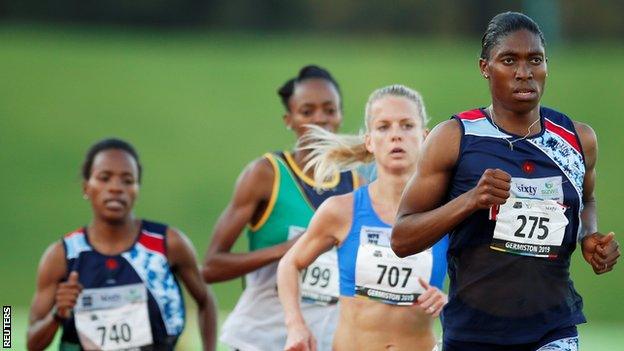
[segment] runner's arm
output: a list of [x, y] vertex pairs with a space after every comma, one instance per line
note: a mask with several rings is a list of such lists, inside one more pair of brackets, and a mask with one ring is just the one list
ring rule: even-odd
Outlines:
[[440, 207], [447, 193], [453, 169], [458, 157], [461, 132], [459, 124], [453, 119], [442, 123], [435, 127], [427, 137], [424, 143], [414, 176], [409, 181], [404, 191], [397, 215], [397, 219], [392, 231], [391, 244], [393, 250], [399, 257], [405, 257], [422, 251], [434, 244], [446, 233], [471, 213], [466, 197], [459, 197], [445, 205]]
[[27, 346], [28, 350], [44, 350], [53, 340], [57, 330], [59, 329], [60, 323], [56, 321], [53, 315], [53, 307], [55, 303], [55, 296], [59, 282], [64, 278], [66, 271], [66, 266], [63, 247], [61, 242], [56, 242], [48, 247], [41, 259], [38, 267], [36, 289], [31, 305], [29, 317], [29, 324], [27, 334]]
[[193, 247], [191, 242], [184, 234], [173, 228], [169, 228], [167, 235], [167, 252], [170, 263], [175, 273], [181, 280], [184, 285], [197, 304], [198, 312], [198, 323], [203, 346], [203, 350], [216, 350], [217, 311], [213, 296], [202, 280]]
[[575, 122], [575, 126], [583, 149], [585, 164], [585, 175], [583, 183], [583, 203], [584, 207], [581, 213], [581, 222], [582, 226], [581, 235], [581, 239], [588, 235], [592, 234], [598, 231], [598, 227], [596, 209], [596, 200], [594, 194], [595, 182], [596, 174], [595, 167], [597, 159], [597, 139], [593, 130], [586, 124]]
[[575, 122], [575, 126], [583, 149], [585, 162], [585, 175], [583, 185], [583, 203], [584, 207], [581, 213], [581, 223], [582, 227], [580, 237], [582, 252], [584, 259], [589, 263], [596, 274], [602, 274], [611, 271], [616, 263], [620, 255], [619, 245], [612, 232], [606, 235], [599, 232], [598, 227], [596, 203], [594, 193], [596, 174], [595, 168], [597, 160], [597, 138], [595, 133], [591, 127], [585, 124], [579, 122]]
[[504, 202], [508, 198], [511, 178], [506, 172], [496, 169], [486, 169], [476, 187], [443, 205], [442, 204], [448, 192], [451, 178], [459, 156], [461, 137], [461, 129], [457, 120], [450, 120], [437, 125], [426, 138], [417, 166], [416, 172], [407, 185], [403, 193], [395, 225], [392, 232], [391, 247], [398, 256], [404, 257], [421, 252], [431, 246], [478, 209], [485, 209]]
[[299, 271], [309, 266], [319, 256], [337, 243], [343, 240], [347, 233], [351, 224], [352, 212], [352, 193], [329, 198], [320, 206], [312, 218], [306, 231], [280, 261], [277, 274], [279, 297], [284, 309], [286, 324], [289, 330], [306, 325], [300, 310]]
[[222, 213], [215, 226], [211, 242], [207, 251], [202, 270], [203, 280], [209, 283], [224, 281], [239, 277], [280, 259], [287, 250], [294, 243], [294, 239], [278, 245], [251, 252], [241, 253], [230, 253], [232, 247], [246, 225], [252, 222], [254, 216], [263, 203], [269, 203], [275, 175], [269, 160], [262, 158], [251, 163], [243, 172], [237, 181], [233, 197], [231, 201]]

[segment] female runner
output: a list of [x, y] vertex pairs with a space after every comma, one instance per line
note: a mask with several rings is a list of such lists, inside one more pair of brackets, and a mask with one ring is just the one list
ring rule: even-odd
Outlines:
[[65, 235], [62, 240], [51, 245], [43, 255], [38, 269], [36, 290], [31, 306], [27, 342], [29, 350], [43, 350], [51, 343], [58, 329], [62, 327], [60, 350], [173, 350], [185, 322], [184, 303], [179, 278], [197, 304], [199, 328], [204, 350], [214, 350], [216, 341], [216, 309], [212, 298], [202, 280], [191, 243], [183, 233], [167, 225], [134, 217], [133, 206], [138, 194], [142, 171], [138, 155], [129, 143], [116, 139], [106, 139], [95, 144], [89, 149], [82, 169], [84, 198], [92, 203], [93, 217], [89, 224]]
[[620, 254], [614, 236], [598, 234], [594, 193], [597, 146], [595, 133], [588, 125], [574, 121], [562, 113], [540, 105], [547, 75], [547, 63], [542, 32], [533, 20], [523, 14], [508, 12], [493, 17], [483, 37], [481, 57], [479, 63], [481, 74], [488, 82], [492, 100], [490, 106], [459, 113], [433, 130], [426, 143], [418, 167], [403, 196], [392, 238], [392, 248], [400, 256], [408, 256], [424, 250], [446, 233], [450, 233], [449, 258], [450, 291], [448, 304], [443, 311], [444, 350], [577, 350], [578, 342], [576, 325], [585, 322], [582, 300], [572, 284], [569, 273], [570, 259], [578, 240], [582, 245], [583, 256], [598, 274], [610, 271]]
[[427, 133], [426, 124], [427, 118], [421, 95], [405, 86], [393, 85], [373, 92], [366, 106], [365, 116], [366, 136], [338, 136], [314, 127], [307, 139], [314, 141], [306, 147], [312, 149], [311, 160], [308, 167], [315, 167], [315, 177], [318, 183], [337, 169], [350, 169], [374, 159], [377, 169], [377, 180], [350, 193], [330, 198], [316, 212], [307, 231], [281, 260], [278, 272], [278, 289], [285, 312], [289, 335], [285, 350], [317, 350], [316, 341], [302, 316], [299, 300], [299, 271], [307, 268], [320, 254], [337, 246], [340, 275], [340, 315], [333, 345], [333, 350], [432, 350], [436, 343], [432, 326], [446, 301], [446, 296], [440, 290], [446, 270], [446, 241], [442, 240], [430, 250], [404, 259], [398, 258], [389, 247], [391, 230], [404, 186], [414, 171], [421, 144]]
[[[357, 187], [359, 180], [355, 172], [336, 172], [322, 185], [329, 190], [319, 194], [315, 189], [316, 185], [309, 172], [304, 172], [308, 151], [298, 150], [269, 153], [251, 163], [238, 179], [233, 197], [216, 224], [211, 243], [207, 252], [203, 274], [206, 282], [219, 282], [246, 275], [246, 286], [235, 308], [224, 323], [220, 340], [234, 349], [245, 350], [275, 351], [282, 348], [286, 340], [286, 326], [277, 293], [276, 278], [277, 262], [306, 228], [312, 215], [324, 200], [330, 196], [349, 192]], [[336, 131], [342, 120], [340, 91], [337, 83], [328, 71], [316, 66], [303, 67], [297, 77], [289, 80], [279, 89], [279, 94], [286, 109], [284, 119], [287, 129], [292, 130], [299, 140], [311, 124], [332, 132]], [[319, 258], [303, 277], [304, 302], [303, 313], [317, 338], [321, 341], [321, 349], [329, 349], [333, 335], [337, 316], [338, 284], [337, 257], [334, 250]], [[249, 241], [249, 253], [232, 253], [231, 248], [246, 226], [246, 231]]]

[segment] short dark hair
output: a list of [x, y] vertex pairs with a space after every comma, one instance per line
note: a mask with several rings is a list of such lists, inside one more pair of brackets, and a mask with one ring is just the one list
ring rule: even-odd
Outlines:
[[97, 142], [90, 147], [87, 152], [82, 167], [82, 176], [84, 180], [88, 180], [90, 177], [94, 159], [100, 152], [112, 149], [115, 149], [125, 151], [133, 157], [137, 165], [139, 182], [140, 182], [142, 173], [142, 167], [137, 153], [134, 147], [129, 143], [123, 140], [115, 138], [107, 138]]
[[286, 110], [289, 111], [289, 102], [295, 88], [296, 84], [306, 80], [316, 78], [323, 79], [331, 83], [336, 89], [340, 97], [342, 95], [338, 84], [329, 71], [321, 67], [314, 65], [308, 65], [300, 69], [298, 76], [290, 79], [283, 84], [277, 91]]
[[516, 12], [506, 12], [495, 15], [490, 21], [482, 38], [482, 48], [480, 56], [482, 59], [487, 60], [493, 47], [499, 43], [501, 39], [511, 33], [521, 30], [527, 30], [539, 36], [541, 42], [545, 47], [545, 41], [544, 36], [538, 24], [529, 17], [524, 14]]

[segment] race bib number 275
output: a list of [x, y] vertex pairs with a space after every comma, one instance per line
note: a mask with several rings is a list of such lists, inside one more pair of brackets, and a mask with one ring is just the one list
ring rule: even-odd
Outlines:
[[553, 200], [523, 199], [514, 198], [509, 198], [505, 204], [501, 205], [496, 217], [496, 224], [492, 241], [490, 247], [495, 250], [520, 255], [538, 257], [556, 258], [565, 235], [565, 229], [569, 221], [565, 215], [566, 207]]

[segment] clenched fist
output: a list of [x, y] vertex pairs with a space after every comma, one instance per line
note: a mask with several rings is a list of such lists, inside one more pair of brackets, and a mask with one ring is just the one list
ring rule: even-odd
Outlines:
[[596, 274], [602, 274], [611, 271], [617, 262], [617, 260], [620, 256], [619, 242], [615, 238], [615, 234], [612, 232], [607, 235], [604, 235], [600, 233], [594, 233], [586, 236], [582, 241], [582, 245], [581, 245], [583, 257], [592, 267]]
[[55, 299], [55, 305], [57, 309], [59, 316], [65, 318], [69, 318], [71, 315], [73, 307], [76, 305], [77, 299], [83, 288], [78, 279], [78, 273], [72, 270], [66, 282], [60, 283], [57, 289]]
[[493, 206], [504, 204], [510, 195], [511, 177], [508, 173], [499, 169], [486, 169], [480, 179], [476, 187], [469, 191], [472, 206], [475, 210], [482, 209], [488, 209]]

